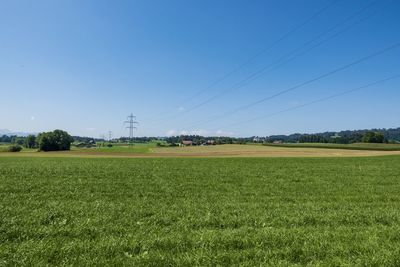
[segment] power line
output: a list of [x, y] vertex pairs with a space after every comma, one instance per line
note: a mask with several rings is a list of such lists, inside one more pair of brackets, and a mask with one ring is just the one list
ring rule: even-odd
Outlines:
[[[188, 110], [188, 112], [196, 109], [228, 93], [241, 88], [245, 86], [264, 75], [292, 61], [298, 57], [303, 55], [322, 44], [328, 41], [342, 33], [346, 31], [357, 24], [373, 15], [373, 14], [367, 17], [357, 21], [334, 35], [327, 39], [323, 40], [310, 48], [297, 55], [295, 53], [306, 47], [310, 44], [319, 39], [323, 36], [339, 27], [343, 24], [357, 16], [376, 3], [378, 1], [373, 1], [373, 2], [346, 18], [342, 21], [334, 26], [316, 36], [316, 37], [308, 41], [299, 47], [295, 49], [281, 57], [279, 59], [255, 72], [236, 84], [232, 87], [227, 89], [216, 95], [208, 99]], [[294, 56], [288, 58], [288, 56], [294, 55]]]
[[374, 14], [372, 14], [365, 18], [362, 18], [329, 38], [322, 41], [318, 43], [302, 53], [293, 56], [288, 58], [287, 57], [292, 55], [299, 51], [310, 44], [319, 39], [323, 36], [333, 31], [340, 26], [350, 20], [357, 16], [373, 5], [377, 3], [377, 1], [373, 1], [373, 2], [366, 6], [361, 9], [334, 26], [316, 36], [316, 37], [306, 42], [300, 46], [288, 53], [281, 57], [276, 61], [260, 69], [237, 83], [233, 86], [223, 91], [218, 94], [213, 96], [202, 102], [187, 110], [186, 109], [186, 113], [197, 109], [228, 93], [241, 88], [247, 85], [253, 81], [268, 73], [273, 70], [275, 70], [284, 65], [292, 61], [298, 57], [310, 51], [323, 43], [344, 32], [355, 25], [360, 23]]
[[[180, 103], [177, 107], [179, 107], [185, 104], [189, 101], [202, 94], [208, 91], [242, 69], [249, 64], [262, 55], [268, 52], [281, 42], [288, 38], [289, 36], [302, 28], [321, 14], [327, 10], [339, 1], [333, 1], [330, 2], [322, 8], [317, 11], [317, 12], [313, 14], [301, 23], [282, 35], [281, 37], [276, 40], [271, 44], [261, 50], [249, 58], [237, 67], [233, 69], [221, 77], [214, 81], [206, 87], [200, 90]], [[176, 107], [170, 111], [175, 111]]]
[[320, 75], [314, 78], [301, 83], [284, 90], [278, 92], [274, 94], [242, 106], [229, 111], [217, 116], [215, 116], [211, 119], [194, 125], [191, 127], [195, 126], [213, 121], [219, 118], [229, 116], [234, 114], [240, 111], [245, 110], [262, 103], [266, 101], [270, 100], [279, 96], [295, 90], [315, 82], [322, 79], [333, 75], [341, 71], [345, 70], [368, 60], [383, 54], [389, 51], [398, 48], [400, 45], [400, 41], [383, 49], [373, 53], [354, 61], [330, 71]]
[[229, 127], [240, 125], [247, 123], [274, 116], [283, 113], [299, 109], [308, 106], [318, 103], [330, 100], [331, 99], [342, 96], [361, 90], [380, 84], [388, 81], [400, 78], [400, 74], [399, 74], [392, 76], [379, 80], [370, 83], [362, 86], [345, 91], [325, 97], [293, 107], [289, 108], [276, 112], [261, 116], [251, 119], [242, 121], [224, 126], [223, 125], [224, 128]]
[[366, 10], [377, 3], [378, 1], [376, 0], [371, 2], [335, 25], [330, 28], [319, 34], [315, 37], [298, 47], [286, 54], [282, 56], [277, 60], [260, 69], [238, 82], [232, 86], [194, 106], [175, 116], [171, 117], [172, 118], [176, 117], [180, 115], [184, 115], [205, 105], [231, 92], [239, 89], [258, 79], [264, 75], [273, 71], [283, 66], [301, 56], [307, 53], [326, 42], [334, 38], [367, 19], [371, 17], [377, 13], [375, 12], [354, 22], [338, 32], [331, 36], [321, 41], [302, 52], [297, 54], [296, 53], [319, 39], [325, 35], [333, 31], [338, 28], [342, 25], [356, 17], [361, 14]]

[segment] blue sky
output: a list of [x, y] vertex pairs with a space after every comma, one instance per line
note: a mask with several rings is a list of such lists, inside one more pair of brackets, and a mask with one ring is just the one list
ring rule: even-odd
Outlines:
[[[232, 1], [226, 0], [192, 1], [177, 0], [159, 1], [24, 1], [2, 0], [0, 4], [0, 129], [34, 132], [46, 131], [58, 128], [68, 130], [71, 134], [97, 137], [112, 130], [115, 137], [128, 135], [122, 123], [132, 111], [140, 123], [137, 135], [161, 136], [184, 133], [243, 136], [280, 134], [352, 129], [399, 127], [400, 101], [399, 78], [346, 95], [273, 116], [267, 115], [361, 86], [400, 73], [400, 47], [391, 50], [322, 79], [239, 112], [231, 113], [235, 109], [307, 81], [400, 42], [400, 1], [377, 1], [273, 0]], [[263, 68], [267, 68], [267, 72], [251, 82], [235, 90], [229, 89]], [[212, 87], [205, 89], [239, 66], [239, 70]], [[238, 123], [264, 115], [265, 118], [246, 123]], [[192, 108], [217, 95], [212, 101], [197, 108]], [[252, 61], [241, 65], [253, 57]]]

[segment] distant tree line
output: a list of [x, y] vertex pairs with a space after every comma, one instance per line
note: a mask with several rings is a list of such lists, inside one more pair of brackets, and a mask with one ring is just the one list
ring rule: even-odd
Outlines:
[[213, 140], [215, 144], [242, 144], [251, 142], [254, 143], [271, 143], [275, 142], [294, 143], [327, 143], [348, 144], [361, 142], [372, 143], [400, 143], [400, 128], [396, 128], [394, 129], [383, 129], [361, 130], [357, 130], [351, 131], [351, 130], [336, 132], [328, 132], [312, 134], [302, 134], [298, 133], [289, 135], [276, 135], [263, 137], [255, 136], [243, 138], [227, 137], [209, 137], [194, 135], [186, 135], [167, 137], [163, 139], [170, 144], [175, 144], [182, 143], [182, 141], [192, 141], [194, 146], [206, 143], [209, 140]]
[[383, 129], [361, 130], [357, 130], [351, 131], [351, 130], [336, 132], [327, 132], [312, 134], [298, 134], [300, 133], [289, 135], [277, 135], [269, 136], [265, 138], [265, 142], [270, 143], [279, 141], [287, 143], [329, 143], [348, 144], [360, 142], [373, 143], [395, 143], [400, 142], [400, 128], [393, 129]]
[[72, 137], [74, 141], [74, 142], [81, 143], [93, 143], [106, 141], [104, 139], [100, 138], [85, 137], [77, 136], [72, 136]]
[[131, 142], [136, 143], [147, 143], [159, 138], [155, 137], [135, 137], [131, 139], [128, 137], [122, 137], [117, 140], [122, 143], [127, 143]]
[[19, 136], [8, 136], [4, 135], [0, 137], [0, 142], [12, 144], [11, 149], [16, 151], [12, 152], [16, 152], [21, 150], [23, 146], [27, 148], [36, 148], [42, 151], [53, 151], [70, 150], [71, 144], [74, 140], [67, 132], [60, 130], [53, 130], [55, 131], [41, 133], [37, 136], [33, 135], [29, 135], [25, 137]]
[[3, 143], [20, 144], [21, 146], [24, 142], [25, 137], [22, 137], [14, 135], [9, 136], [7, 135], [4, 135], [0, 136], [0, 142]]
[[69, 150], [72, 142], [76, 144], [91, 145], [102, 142], [106, 145], [110, 143], [130, 143], [128, 142], [139, 143], [158, 142], [166, 143], [171, 146], [177, 145], [185, 141], [191, 141], [193, 145], [212, 144], [232, 144], [259, 143], [271, 143], [275, 142], [294, 143], [330, 143], [347, 144], [360, 142], [375, 143], [400, 143], [400, 128], [391, 129], [351, 130], [336, 132], [327, 132], [311, 134], [302, 134], [298, 133], [289, 135], [273, 135], [264, 137], [254, 136], [242, 138], [218, 136], [183, 135], [166, 137], [135, 137], [131, 139], [127, 137], [116, 138], [105, 143], [105, 139], [88, 137], [71, 136], [66, 132], [60, 130], [56, 130], [52, 132], [42, 133], [37, 136], [31, 135], [25, 137], [13, 135], [11, 136], [4, 135], [0, 137], [0, 142], [23, 146], [27, 148], [37, 148], [44, 151], [55, 150]]

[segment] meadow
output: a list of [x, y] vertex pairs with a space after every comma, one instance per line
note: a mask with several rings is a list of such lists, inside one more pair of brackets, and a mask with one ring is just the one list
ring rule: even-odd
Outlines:
[[299, 266], [304, 265], [337, 266], [400, 266], [400, 156], [340, 158], [100, 158], [32, 157], [2, 156], [0, 162], [0, 266], [80, 265], [91, 266], [111, 265], [116, 266], [214, 266], [218, 265], [267, 266]]
[[154, 142], [150, 142], [148, 143], [134, 143], [130, 145], [121, 143], [117, 143], [117, 144], [113, 143], [111, 147], [106, 147], [108, 146], [89, 148], [91, 149], [85, 148], [78, 148], [73, 146], [71, 149], [76, 152], [80, 152], [91, 151], [102, 153], [109, 153], [107, 152], [114, 153], [146, 153], [150, 152], [150, 149], [156, 147], [156, 143]]
[[[12, 145], [8, 144], [0, 144], [0, 153], [1, 153], [5, 152], [4, 153], [8, 152], [8, 148]], [[37, 150], [38, 149], [24, 148], [19, 152], [36, 152]]]

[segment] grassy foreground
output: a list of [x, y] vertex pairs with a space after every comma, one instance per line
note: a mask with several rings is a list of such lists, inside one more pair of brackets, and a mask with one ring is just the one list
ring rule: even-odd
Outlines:
[[0, 266], [87, 265], [128, 265], [132, 266], [199, 265], [295, 266], [300, 265], [357, 266], [400, 266], [400, 156], [353, 158], [139, 158], [112, 159], [101, 158], [40, 158], [0, 157]]

